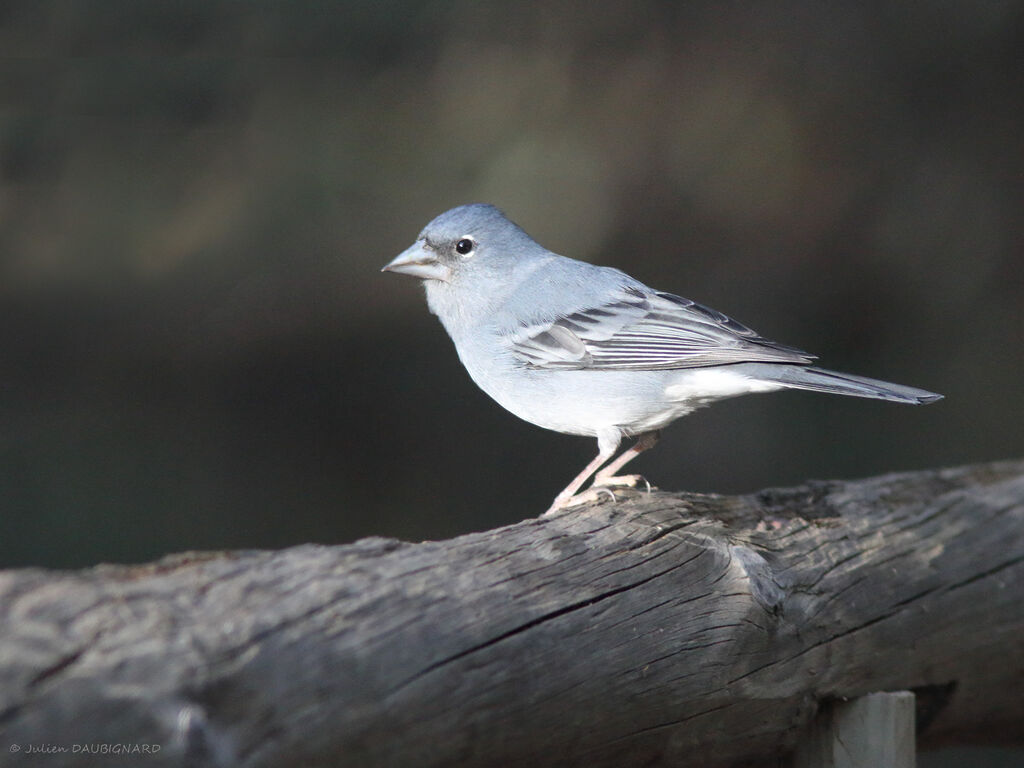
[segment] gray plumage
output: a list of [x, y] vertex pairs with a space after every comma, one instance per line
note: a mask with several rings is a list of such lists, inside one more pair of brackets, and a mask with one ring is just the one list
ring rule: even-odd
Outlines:
[[[723, 314], [688, 299], [654, 290], [616, 269], [597, 266], [560, 256], [543, 248], [493, 206], [478, 204], [457, 207], [437, 217], [420, 234], [416, 242], [383, 269], [423, 278], [430, 310], [440, 318], [472, 380], [505, 408], [529, 422], [560, 432], [597, 437], [600, 454], [556, 499], [549, 512], [577, 501], [576, 490], [595, 472], [595, 487], [636, 480], [635, 475], [617, 479], [613, 474], [637, 454], [653, 445], [660, 429], [697, 408], [727, 397], [792, 388], [918, 404], [940, 400], [941, 394], [810, 366], [814, 355], [766, 339]], [[624, 436], [639, 436], [638, 444], [608, 464]]]

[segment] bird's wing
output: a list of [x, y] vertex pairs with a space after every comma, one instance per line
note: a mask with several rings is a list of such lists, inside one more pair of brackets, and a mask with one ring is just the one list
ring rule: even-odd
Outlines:
[[702, 367], [746, 362], [809, 363], [815, 356], [765, 339], [752, 330], [721, 313], [685, 298], [666, 293], [647, 292], [633, 286], [624, 286], [605, 302], [548, 320], [521, 324], [508, 338], [513, 353], [528, 367], [542, 369], [655, 370]]

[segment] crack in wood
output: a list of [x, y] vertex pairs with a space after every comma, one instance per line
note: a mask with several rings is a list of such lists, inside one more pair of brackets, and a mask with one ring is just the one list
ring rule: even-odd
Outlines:
[[1002, 571], [1015, 566], [1024, 562], [1024, 554], [1013, 558], [985, 571], [981, 572], [948, 587], [947, 591], [953, 592], [963, 588], [984, 579], [986, 579]]
[[449, 656], [434, 663], [399, 683], [387, 695], [392, 696], [416, 681], [441, 668], [472, 654], [491, 647], [538, 626], [574, 612], [600, 603], [608, 599], [635, 589], [678, 569], [687, 564], [689, 560], [677, 564], [642, 579], [577, 602], [535, 618], [483, 642]]
[[42, 670], [30, 679], [29, 683], [29, 687], [34, 687], [59, 674], [79, 660], [84, 653], [86, 649], [79, 649], [62, 657], [55, 663]]

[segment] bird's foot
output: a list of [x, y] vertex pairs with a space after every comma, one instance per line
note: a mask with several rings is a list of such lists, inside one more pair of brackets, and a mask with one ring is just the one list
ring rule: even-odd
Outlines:
[[602, 477], [597, 475], [591, 486], [591, 490], [598, 489], [606, 490], [609, 487], [619, 487], [638, 488], [642, 483], [646, 488], [646, 492], [650, 494], [652, 487], [650, 483], [644, 476], [637, 474], [625, 475]]
[[611, 490], [605, 487], [593, 488], [586, 490], [564, 498], [558, 496], [549, 509], [544, 512], [540, 517], [548, 517], [562, 510], [578, 506], [597, 503], [605, 496], [613, 502], [617, 501], [617, 498]]

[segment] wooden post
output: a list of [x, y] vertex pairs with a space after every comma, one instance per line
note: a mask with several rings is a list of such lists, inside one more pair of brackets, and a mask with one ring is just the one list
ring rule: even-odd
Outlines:
[[915, 698], [912, 692], [903, 691], [890, 693], [875, 693], [845, 702], [835, 702], [827, 706], [814, 720], [807, 735], [795, 750], [791, 768], [915, 768]]

